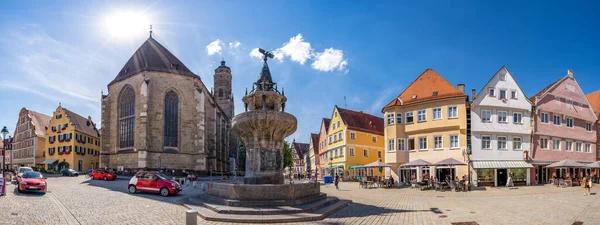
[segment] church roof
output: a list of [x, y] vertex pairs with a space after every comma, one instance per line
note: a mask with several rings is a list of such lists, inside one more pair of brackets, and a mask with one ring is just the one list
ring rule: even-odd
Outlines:
[[386, 105], [382, 110], [382, 113], [388, 107], [399, 105], [404, 105], [432, 100], [442, 99], [456, 97], [467, 97], [464, 93], [460, 91], [445, 79], [433, 70], [430, 68], [426, 70], [405, 89], [401, 94]]
[[116, 78], [111, 83], [117, 82], [125, 79], [133, 75], [143, 71], [151, 71], [172, 73], [189, 76], [199, 77], [192, 72], [176, 57], [172, 53], [153, 38], [149, 37], [136, 51], [122, 68]]

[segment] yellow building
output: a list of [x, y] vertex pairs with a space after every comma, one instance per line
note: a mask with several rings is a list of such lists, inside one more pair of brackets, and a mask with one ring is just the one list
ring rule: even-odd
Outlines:
[[[413, 177], [419, 181], [425, 176], [431, 176], [443, 180], [449, 177], [453, 178], [467, 175], [468, 169], [466, 165], [468, 158], [466, 153], [467, 139], [467, 118], [468, 114], [466, 108], [468, 96], [464, 94], [464, 85], [459, 84], [457, 88], [431, 69], [427, 69], [396, 98], [386, 105], [382, 110], [385, 119], [386, 163], [393, 165], [391, 172], [395, 180], [402, 182], [408, 182]], [[436, 166], [414, 166], [402, 165], [407, 163], [414, 164], [423, 160], [431, 164], [435, 164], [448, 159], [453, 159], [465, 164], [456, 166], [452, 165]]]
[[[384, 162], [384, 125], [383, 118], [364, 113], [341, 108], [335, 106], [332, 115], [327, 134], [327, 150], [322, 156], [322, 161], [327, 161], [327, 167], [338, 172], [344, 180], [352, 179], [355, 175], [372, 176], [383, 176], [383, 172], [375, 169], [374, 174], [370, 170], [356, 170], [352, 168], [378, 161]], [[330, 174], [328, 170], [324, 171], [326, 175]]]
[[90, 169], [96, 169], [99, 165], [99, 160], [100, 146], [99, 133], [90, 117], [85, 118], [60, 106], [59, 106], [54, 113], [46, 131], [47, 151], [46, 153], [47, 169], [59, 171], [64, 168], [70, 168], [82, 172], [86, 172]]

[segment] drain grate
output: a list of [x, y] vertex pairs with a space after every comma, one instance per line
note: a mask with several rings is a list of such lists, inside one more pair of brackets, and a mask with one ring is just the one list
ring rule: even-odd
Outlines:
[[441, 215], [438, 217], [442, 218], [446, 218], [448, 216], [446, 215]]
[[583, 225], [583, 222], [579, 221], [575, 221], [572, 225]]
[[450, 223], [453, 225], [480, 225], [476, 222], [474, 221], [470, 221], [468, 222], [458, 222]]

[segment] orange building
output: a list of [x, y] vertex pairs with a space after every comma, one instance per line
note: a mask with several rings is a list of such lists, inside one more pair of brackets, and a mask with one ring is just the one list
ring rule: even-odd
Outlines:
[[[587, 98], [592, 108], [596, 114], [599, 119], [600, 117], [600, 90], [593, 92], [586, 95]], [[596, 161], [600, 161], [600, 118], [597, 122], [596, 120], [595, 126], [594, 126], [597, 131], [596, 134], [597, 134], [596, 145], [597, 150], [596, 153]]]

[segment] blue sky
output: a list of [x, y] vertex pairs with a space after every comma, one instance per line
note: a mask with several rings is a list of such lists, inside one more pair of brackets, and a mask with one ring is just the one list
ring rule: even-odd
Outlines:
[[346, 95], [348, 108], [381, 116], [381, 107], [397, 95], [425, 69], [432, 68], [454, 84], [465, 83], [467, 89], [480, 89], [502, 65], [506, 65], [527, 95], [531, 96], [571, 70], [586, 93], [597, 90], [600, 67], [600, 14], [596, 13], [600, 5], [597, 1], [583, 1], [575, 5], [562, 2], [543, 1], [526, 3], [504, 1], [496, 3], [487, 1], [279, 1], [4, 1], [0, 3], [0, 109], [0, 126], [8, 126], [12, 134], [21, 107], [52, 115], [59, 103], [84, 116], [90, 116], [98, 122], [100, 118], [100, 93], [116, 75], [126, 61], [148, 36], [146, 24], [127, 31], [129, 37], [120, 37], [104, 22], [120, 13], [140, 14], [154, 26], [154, 37], [169, 49], [211, 88], [213, 71], [223, 57], [232, 69], [236, 114], [243, 110], [241, 98], [245, 90], [257, 77], [262, 62], [250, 54], [257, 47], [277, 52], [280, 60], [272, 60], [270, 66], [274, 79], [285, 91], [289, 101], [285, 109], [298, 117], [298, 131], [290, 137], [308, 143], [310, 132], [319, 132], [321, 117], [329, 117], [334, 105], [343, 106]]

